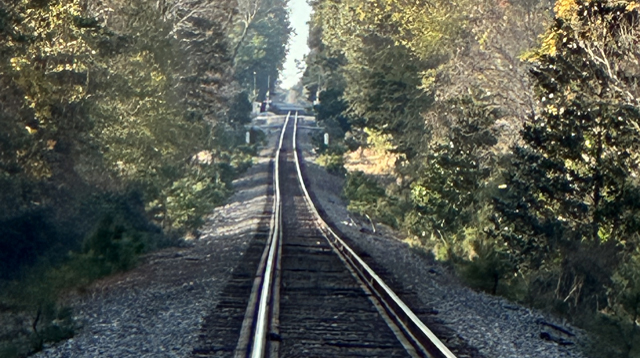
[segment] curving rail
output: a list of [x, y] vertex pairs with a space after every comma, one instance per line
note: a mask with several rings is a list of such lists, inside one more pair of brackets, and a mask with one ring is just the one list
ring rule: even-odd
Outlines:
[[242, 358], [247, 357], [256, 358], [265, 357], [269, 319], [270, 299], [274, 290], [274, 283], [277, 260], [276, 256], [279, 243], [282, 237], [281, 224], [282, 220], [281, 211], [281, 199], [279, 175], [279, 160], [286, 128], [290, 118], [290, 111], [286, 117], [274, 157], [274, 170], [273, 174], [274, 192], [274, 199], [268, 240], [257, 272], [247, 310], [241, 329], [239, 341], [235, 351], [235, 358]]
[[[304, 182], [296, 143], [298, 123], [298, 112], [294, 114], [293, 137], [293, 151], [298, 180], [307, 206], [315, 218], [316, 223], [334, 251], [345, 264], [355, 279], [366, 292], [380, 314], [411, 356], [446, 358], [455, 358], [454, 354], [429, 330], [411, 310], [385, 283], [330, 227], [323, 219], [315, 207]], [[272, 347], [267, 351], [270, 335], [277, 335], [277, 325], [279, 305], [280, 258], [282, 250], [282, 201], [280, 195], [279, 162], [286, 129], [291, 116], [290, 111], [284, 123], [274, 161], [274, 200], [270, 226], [269, 239], [264, 251], [255, 279], [251, 296], [235, 352], [235, 358], [249, 357], [254, 358], [277, 355], [277, 350]]]

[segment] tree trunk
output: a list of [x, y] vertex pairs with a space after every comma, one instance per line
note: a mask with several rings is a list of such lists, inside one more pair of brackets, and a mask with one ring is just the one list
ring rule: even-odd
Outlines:
[[242, 35], [236, 46], [235, 46], [231, 61], [231, 62], [235, 64], [236, 58], [240, 48], [244, 42], [245, 39], [248, 33], [249, 25], [250, 27], [251, 22], [246, 22], [245, 25]]

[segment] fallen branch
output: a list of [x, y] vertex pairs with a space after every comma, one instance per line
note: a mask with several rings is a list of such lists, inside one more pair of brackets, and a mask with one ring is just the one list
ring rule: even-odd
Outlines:
[[541, 319], [537, 319], [536, 322], [538, 324], [546, 326], [552, 328], [565, 334], [569, 336], [575, 336], [575, 334], [568, 330], [564, 328], [559, 326], [545, 321]]

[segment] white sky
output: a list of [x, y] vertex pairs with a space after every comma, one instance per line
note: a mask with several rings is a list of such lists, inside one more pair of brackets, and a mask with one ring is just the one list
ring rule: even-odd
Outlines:
[[307, 4], [307, 0], [289, 0], [290, 20], [294, 32], [291, 37], [289, 43], [289, 51], [284, 66], [281, 78], [283, 88], [287, 89], [297, 84], [302, 74], [296, 67], [295, 60], [302, 61], [303, 57], [308, 53], [309, 49], [307, 45], [307, 40], [309, 31], [307, 22], [309, 21], [311, 11], [311, 7]]

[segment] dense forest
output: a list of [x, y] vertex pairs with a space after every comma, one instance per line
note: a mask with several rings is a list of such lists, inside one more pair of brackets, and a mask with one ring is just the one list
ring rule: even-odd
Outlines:
[[459, 1], [387, 0], [352, 1], [314, 0], [304, 84], [320, 120], [336, 140], [326, 147], [317, 140], [322, 162], [336, 174], [344, 175], [344, 154], [369, 148], [385, 151], [396, 162], [392, 172], [347, 172], [345, 192], [352, 210], [402, 230], [418, 245], [453, 267], [472, 287], [557, 313], [594, 334], [600, 347], [590, 347], [592, 357], [640, 357], [640, 181], [640, 105], [638, 101], [640, 72], [640, 4], [632, 1], [584, 0], [521, 0], [463, 0]]
[[[284, 62], [290, 30], [286, 0], [129, 0], [9, 0], [0, 2], [0, 230], [0, 312], [28, 310], [34, 321], [31, 342], [7, 342], [0, 336], [0, 355], [21, 354], [41, 346], [44, 341], [70, 335], [60, 323], [70, 314], [57, 306], [55, 296], [65, 289], [80, 287], [100, 276], [132, 267], [138, 254], [178, 242], [175, 238], [196, 236], [204, 218], [232, 192], [231, 181], [250, 165], [257, 145], [245, 143], [245, 125], [250, 122], [251, 101], [260, 100], [269, 89], [273, 90]], [[57, 319], [58, 325], [46, 326]]]

